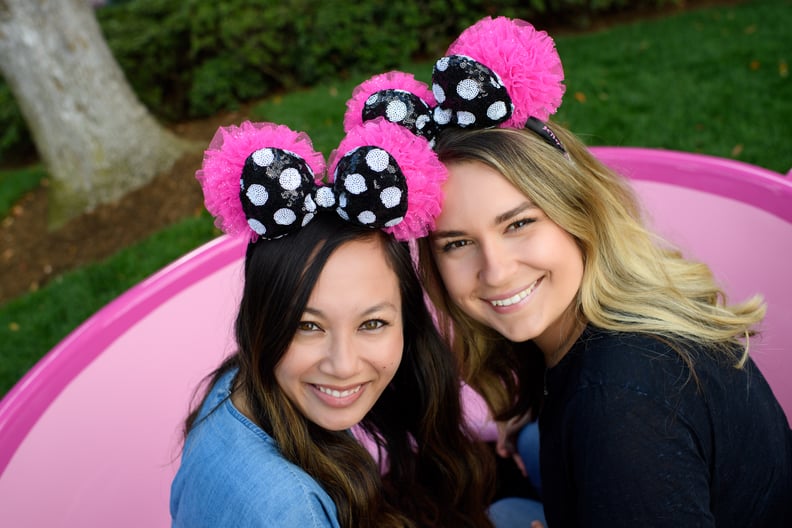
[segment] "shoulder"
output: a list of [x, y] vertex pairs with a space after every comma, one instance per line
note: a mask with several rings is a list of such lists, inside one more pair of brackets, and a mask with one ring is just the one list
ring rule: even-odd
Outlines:
[[300, 468], [282, 457], [274, 441], [264, 432], [235, 409], [228, 399], [202, 420], [190, 433], [185, 444], [179, 469], [172, 483], [170, 503], [174, 526], [246, 526], [250, 525], [295, 526], [337, 526], [336, 507], [329, 496], [313, 478]]
[[[572, 352], [574, 354], [570, 359], [579, 375], [580, 387], [612, 385], [646, 394], [650, 394], [658, 390], [666, 392], [669, 383], [682, 386], [687, 382], [690, 372], [688, 366], [672, 344], [656, 336], [632, 332], [614, 332], [598, 329], [593, 329], [585, 332]], [[687, 351], [694, 356], [699, 356], [701, 351], [687, 346]]]
[[[547, 381], [549, 396], [545, 404], [556, 414], [563, 414], [568, 423], [589, 424], [598, 427], [611, 424], [613, 430], [627, 434], [633, 431], [631, 423], [641, 424], [648, 421], [662, 428], [672, 425], [678, 427], [706, 425], [708, 410], [698, 391], [697, 382], [690, 367], [672, 344], [659, 337], [639, 333], [613, 332], [590, 327], [584, 333], [573, 348], [559, 364], [548, 371]], [[694, 347], [686, 349], [694, 358], [707, 355]]]

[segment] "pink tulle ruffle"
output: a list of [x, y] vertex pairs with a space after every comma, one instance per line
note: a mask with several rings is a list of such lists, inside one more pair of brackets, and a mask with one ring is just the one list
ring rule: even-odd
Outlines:
[[196, 177], [202, 186], [206, 208], [215, 218], [215, 225], [224, 232], [231, 235], [249, 234], [252, 241], [258, 237], [249, 227], [239, 196], [242, 171], [247, 157], [257, 150], [264, 148], [277, 148], [291, 152], [302, 157], [313, 172], [317, 183], [321, 181], [325, 168], [325, 162], [322, 155], [314, 151], [310, 138], [304, 133], [294, 131], [283, 125], [245, 121], [238, 126], [233, 125], [219, 128], [205, 152], [201, 169], [196, 172]]
[[447, 51], [446, 55], [465, 55], [483, 64], [498, 74], [505, 85], [515, 107], [512, 117], [500, 126], [522, 128], [530, 116], [545, 121], [560, 107], [565, 89], [563, 68], [553, 40], [545, 31], [538, 31], [530, 24], [522, 20], [503, 17], [486, 17], [463, 31]]
[[408, 198], [407, 212], [402, 222], [385, 230], [399, 240], [408, 240], [425, 236], [435, 227], [434, 219], [440, 214], [443, 195], [441, 186], [447, 177], [447, 170], [439, 160], [426, 139], [415, 135], [398, 124], [392, 123], [383, 118], [376, 118], [351, 129], [330, 156], [328, 177], [333, 178], [338, 161], [345, 154], [362, 146], [376, 146], [385, 150], [395, 159], [406, 179]]
[[366, 102], [375, 92], [391, 89], [405, 91], [417, 96], [431, 107], [436, 105], [435, 98], [427, 85], [415, 79], [412, 74], [398, 71], [392, 71], [376, 75], [363, 82], [356, 87], [347, 103], [347, 110], [344, 117], [344, 130], [348, 131], [363, 123], [362, 114]]

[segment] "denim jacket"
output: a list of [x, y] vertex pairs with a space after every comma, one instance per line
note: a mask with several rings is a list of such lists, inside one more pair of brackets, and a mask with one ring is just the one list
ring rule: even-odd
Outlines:
[[230, 386], [237, 371], [233, 371], [224, 375], [212, 388], [200, 411], [196, 424], [185, 441], [180, 467], [171, 485], [170, 508], [173, 528], [182, 527], [196, 528], [205, 527], [219, 528], [266, 527], [338, 527], [336, 507], [330, 497], [315, 480], [300, 468], [283, 458], [273, 439], [236, 409], [230, 400]]

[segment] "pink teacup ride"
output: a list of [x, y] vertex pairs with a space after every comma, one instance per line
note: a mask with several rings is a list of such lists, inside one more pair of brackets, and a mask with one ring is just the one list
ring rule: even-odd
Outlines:
[[[222, 236], [192, 252], [137, 285], [99, 311], [51, 350], [0, 402], [0, 525], [11, 527], [169, 527], [169, 485], [178, 466], [184, 418], [200, 381], [234, 348], [232, 324], [240, 294], [244, 244]], [[792, 259], [792, 182], [780, 174], [744, 163], [708, 156], [661, 150], [623, 147], [595, 147], [595, 155], [630, 178], [658, 231], [693, 257], [708, 262], [733, 301], [758, 293], [765, 295], [769, 311], [760, 337], [751, 340], [751, 352], [790, 418], [792, 414], [792, 355], [788, 352], [792, 337], [792, 284], [788, 267]], [[465, 397], [483, 437], [491, 439], [495, 432], [480, 401], [468, 390]]]

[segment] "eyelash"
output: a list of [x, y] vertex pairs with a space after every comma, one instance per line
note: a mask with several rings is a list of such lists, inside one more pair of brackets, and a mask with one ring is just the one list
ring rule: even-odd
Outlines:
[[[367, 331], [371, 331], [380, 329], [391, 324], [386, 321], [379, 319], [373, 319], [364, 322], [360, 327], [362, 329]], [[375, 325], [372, 327], [368, 327], [372, 323]]]
[[512, 223], [507, 227], [507, 231], [510, 230], [515, 230], [520, 229], [536, 221], [536, 218], [522, 218]]
[[314, 322], [310, 321], [301, 321], [298, 325], [298, 330], [308, 332], [314, 331], [321, 330], [320, 326]]
[[470, 242], [466, 240], [454, 240], [443, 245], [441, 249], [445, 254], [449, 252], [460, 248], [470, 244]]
[[[372, 319], [363, 322], [359, 328], [365, 331], [372, 331], [377, 330], [389, 325], [390, 323], [381, 319]], [[301, 321], [298, 325], [298, 331], [311, 332], [323, 330], [317, 323], [310, 321]]]

